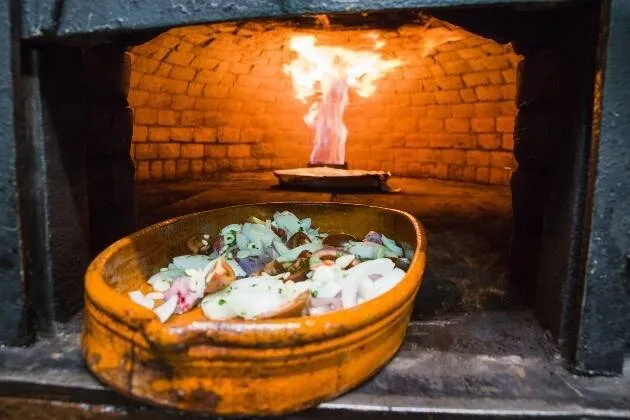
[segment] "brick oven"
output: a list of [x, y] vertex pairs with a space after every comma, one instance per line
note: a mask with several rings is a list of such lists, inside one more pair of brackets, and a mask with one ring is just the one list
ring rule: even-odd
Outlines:
[[[82, 276], [89, 261], [107, 245], [145, 225], [188, 212], [255, 201], [339, 201], [369, 203], [413, 211], [427, 226], [429, 234], [428, 272], [402, 349], [388, 366], [360, 388], [295, 418], [432, 416], [630, 417], [628, 363], [630, 352], [630, 183], [626, 174], [630, 166], [629, 68], [630, 6], [626, 0], [324, 0], [98, 2], [90, 0], [14, 0], [0, 6], [1, 80], [0, 171], [0, 324], [0, 414], [6, 419], [87, 416], [182, 418], [184, 414], [165, 412], [122, 398], [89, 376], [78, 351], [83, 304]], [[279, 188], [272, 172], [322, 164], [313, 146], [332, 139], [339, 148], [332, 166], [391, 174], [391, 190], [362, 192]], [[304, 82], [304, 53], [293, 40], [307, 36], [322, 55], [335, 51], [336, 79], [325, 79], [321, 72]], [[338, 63], [359, 63], [358, 54], [367, 54], [371, 64], [357, 74]], [[333, 128], [317, 118], [325, 108], [336, 112]], [[324, 99], [332, 92], [339, 95], [332, 109]]]
[[135, 114], [132, 154], [136, 162], [136, 177], [138, 181], [201, 177], [229, 171], [237, 172], [304, 167], [313, 146], [313, 132], [302, 120], [309, 107], [297, 100], [290, 78], [282, 69], [296, 56], [289, 47], [290, 38], [302, 34], [313, 34], [319, 43], [350, 49], [369, 48], [372, 41], [367, 35], [381, 37], [384, 44], [378, 51], [384, 58], [399, 59], [404, 63], [376, 82], [376, 92], [366, 99], [353, 95], [344, 116], [348, 130], [347, 163], [351, 168], [391, 171], [394, 175], [466, 181], [507, 186], [515, 164], [513, 156], [516, 82], [516, 67], [521, 58], [510, 45], [502, 45], [435, 19], [424, 21], [415, 12], [403, 15], [383, 16], [379, 25], [390, 29], [358, 28], [366, 23], [357, 18], [353, 27], [320, 28], [314, 21], [309, 28], [291, 21], [265, 21], [215, 24], [172, 29], [141, 45], [131, 48], [131, 76], [129, 102]]

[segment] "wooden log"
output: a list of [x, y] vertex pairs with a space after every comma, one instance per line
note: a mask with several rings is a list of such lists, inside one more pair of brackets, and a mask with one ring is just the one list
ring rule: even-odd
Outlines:
[[336, 191], [371, 191], [392, 192], [387, 183], [391, 175], [389, 172], [381, 171], [373, 171], [340, 169], [329, 167], [309, 167], [305, 168], [300, 168], [274, 171], [274, 175], [278, 178], [280, 188]]

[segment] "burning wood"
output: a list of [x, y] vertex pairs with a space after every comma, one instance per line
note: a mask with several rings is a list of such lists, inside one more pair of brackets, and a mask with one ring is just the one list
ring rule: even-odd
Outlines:
[[[348, 132], [343, 120], [344, 111], [349, 101], [349, 89], [361, 97], [367, 98], [376, 91], [376, 82], [392, 70], [404, 64], [399, 60], [385, 59], [377, 51], [386, 44], [375, 31], [364, 34], [373, 44], [371, 50], [352, 50], [341, 47], [316, 45], [316, 38], [312, 36], [294, 36], [290, 42], [290, 48], [298, 54], [297, 58], [285, 66], [284, 72], [291, 77], [297, 99], [305, 103], [311, 102], [310, 108], [304, 118], [306, 124], [315, 131], [314, 144], [309, 161], [309, 165], [336, 166], [345, 165], [345, 149]], [[418, 42], [419, 54], [426, 57], [440, 45], [461, 39], [465, 33], [439, 28], [427, 28], [423, 32], [423, 39]]]
[[[385, 45], [376, 32], [365, 34], [373, 44], [372, 50], [352, 50], [341, 47], [317, 46], [315, 36], [296, 36], [291, 39], [290, 48], [298, 54], [297, 58], [285, 66], [284, 70], [287, 75], [291, 76], [297, 99], [304, 103], [311, 102], [309, 110], [303, 120], [315, 131], [314, 144], [307, 168], [273, 171], [280, 184], [285, 187], [332, 190], [337, 189], [390, 191], [387, 181], [391, 175], [389, 172], [378, 171], [346, 170], [345, 148], [348, 131], [343, 120], [343, 115], [349, 100], [349, 89], [364, 98], [371, 96], [376, 90], [375, 82], [393, 69], [403, 64], [400, 60], [385, 59], [376, 51]], [[463, 33], [454, 34], [441, 28], [427, 28], [424, 32], [424, 38], [419, 44], [420, 54], [425, 57], [442, 44], [463, 38]]]
[[391, 175], [389, 172], [381, 171], [372, 171], [339, 169], [328, 167], [310, 167], [308, 168], [302, 168], [274, 171], [274, 175], [278, 178], [280, 186], [287, 188], [293, 188], [323, 190], [350, 190], [355, 191], [374, 190], [384, 192], [388, 192], [392, 191], [387, 184], [387, 182]]
[[[298, 36], [291, 39], [290, 48], [298, 53], [298, 57], [285, 67], [285, 72], [292, 77], [293, 85], [298, 99], [305, 103], [311, 99], [312, 103], [304, 120], [315, 132], [314, 146], [309, 160], [309, 164], [334, 165], [341, 165], [345, 163], [345, 147], [348, 131], [342, 119], [348, 100], [348, 92], [351, 87], [360, 97], [368, 97], [374, 93], [376, 89], [374, 82], [382, 77], [389, 71], [401, 64], [400, 60], [385, 60], [375, 51], [355, 51], [340, 47], [317, 46], [314, 36]], [[374, 42], [373, 50], [376, 50], [384, 45], [383, 41], [378, 40], [378, 36], [374, 35], [370, 37]]]

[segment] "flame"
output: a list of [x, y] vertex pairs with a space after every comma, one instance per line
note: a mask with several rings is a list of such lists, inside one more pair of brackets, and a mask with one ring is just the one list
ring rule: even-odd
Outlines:
[[[373, 51], [355, 51], [341, 47], [317, 46], [315, 36], [294, 36], [290, 41], [290, 49], [298, 53], [298, 57], [284, 67], [285, 73], [292, 77], [296, 98], [304, 103], [314, 100], [304, 119], [308, 126], [315, 130], [314, 146], [310, 159], [310, 164], [334, 164], [339, 165], [345, 163], [345, 145], [347, 137], [347, 130], [343, 121], [343, 114], [348, 101], [348, 90], [352, 89], [357, 95], [366, 98], [372, 95], [376, 90], [375, 82], [388, 72], [401, 64], [400, 60], [387, 60], [382, 58], [380, 54]], [[385, 44], [373, 35], [374, 51]]]
[[[362, 37], [374, 43], [371, 50], [351, 50], [346, 48], [333, 46], [317, 46], [315, 36], [305, 35], [291, 37], [289, 48], [297, 53], [297, 58], [284, 67], [284, 72], [291, 77], [296, 98], [304, 103], [313, 102], [303, 120], [315, 131], [314, 144], [309, 163], [316, 165], [345, 165], [345, 148], [348, 132], [343, 120], [343, 114], [348, 101], [348, 92], [351, 88], [358, 96], [367, 98], [376, 92], [375, 82], [393, 69], [402, 65], [402, 61], [385, 59], [377, 51], [386, 45], [377, 32], [368, 32]], [[418, 57], [426, 57], [442, 44], [460, 40], [466, 36], [465, 31], [439, 27], [435, 28], [424, 27], [420, 33], [421, 35], [416, 53]]]

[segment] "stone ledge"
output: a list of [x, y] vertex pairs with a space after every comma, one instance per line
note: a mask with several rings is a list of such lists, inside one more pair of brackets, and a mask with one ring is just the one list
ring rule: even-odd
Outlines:
[[[630, 417], [630, 378], [588, 378], [571, 375], [546, 341], [544, 334], [528, 312], [491, 312], [465, 315], [447, 315], [432, 320], [412, 322], [401, 350], [385, 368], [359, 388], [316, 408], [285, 417], [295, 419], [355, 418], [359, 415], [368, 419], [423, 417], [448, 416], [482, 416], [532, 418], [549, 417]], [[185, 413], [142, 405], [119, 395], [101, 385], [86, 369], [80, 355], [79, 346], [80, 317], [66, 326], [66, 332], [51, 340], [43, 340], [28, 348], [0, 348], [2, 367], [0, 374], [0, 411], [3, 419], [24, 418], [104, 418], [164, 419], [192, 418]]]

